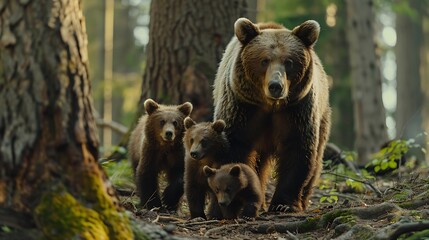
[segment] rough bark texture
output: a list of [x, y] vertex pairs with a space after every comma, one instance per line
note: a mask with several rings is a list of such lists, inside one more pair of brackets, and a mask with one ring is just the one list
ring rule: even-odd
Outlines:
[[162, 103], [171, 104], [178, 104], [189, 100], [194, 104], [193, 118], [206, 119], [211, 118], [212, 108], [212, 85], [219, 61], [227, 44], [233, 35], [233, 24], [238, 17], [243, 16], [247, 2], [243, 0], [227, 1], [195, 0], [181, 0], [175, 1], [161, 0], [151, 2], [150, 21], [150, 37], [147, 49], [147, 59], [145, 71], [143, 76], [142, 93], [139, 106], [143, 106], [143, 102], [148, 98], [152, 98]]
[[[92, 238], [109, 239], [130, 239], [132, 235], [127, 218], [119, 209], [117, 198], [103, 171], [97, 163], [98, 153], [98, 143], [88, 76], [87, 40], [85, 26], [79, 0], [62, 1], [56, 0], [22, 1], [0, 1], [0, 168], [0, 210], [14, 212], [9, 216], [17, 222], [12, 228], [37, 228], [48, 239]], [[9, 225], [2, 221], [0, 225]]]
[[406, 139], [413, 138], [418, 134], [422, 132], [422, 112], [423, 96], [420, 78], [421, 54], [423, 36], [422, 29], [422, 20], [420, 10], [422, 0], [411, 0], [409, 4], [418, 14], [411, 16], [406, 13], [398, 13], [396, 17], [397, 43], [395, 47], [397, 67], [397, 102], [396, 117], [397, 137]]
[[347, 22], [348, 26], [347, 36], [349, 44], [351, 71], [352, 87], [352, 91], [354, 106], [356, 141], [355, 143], [358, 155], [358, 164], [365, 164], [372, 153], [377, 152], [381, 145], [387, 141], [387, 130], [385, 122], [385, 111], [382, 100], [382, 85], [379, 59], [376, 53], [376, 44], [374, 38], [375, 37], [373, 26], [374, 21], [373, 4], [373, 0], [347, 0], [347, 11], [348, 15]]

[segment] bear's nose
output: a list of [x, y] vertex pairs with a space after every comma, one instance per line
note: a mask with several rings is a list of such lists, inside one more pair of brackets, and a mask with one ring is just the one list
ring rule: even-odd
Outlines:
[[192, 158], [197, 159], [198, 157], [198, 152], [194, 151], [193, 150], [190, 154]]
[[273, 98], [278, 98], [280, 97], [283, 90], [282, 84], [278, 81], [270, 81], [268, 88], [270, 93]]
[[168, 140], [171, 140], [173, 136], [173, 132], [171, 131], [167, 131], [166, 130], [165, 135]]
[[226, 201], [221, 201], [219, 202], [218, 202], [220, 206], [225, 207], [229, 206], [228, 205]]

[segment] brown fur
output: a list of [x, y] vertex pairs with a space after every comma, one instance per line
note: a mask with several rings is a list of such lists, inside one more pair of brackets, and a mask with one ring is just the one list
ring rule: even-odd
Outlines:
[[203, 168], [204, 172], [207, 177], [207, 181], [212, 191], [211, 194], [213, 195], [212, 199], [215, 203], [218, 209], [212, 209], [211, 217], [216, 218], [220, 218], [219, 213], [219, 209], [223, 219], [232, 219], [240, 216], [244, 218], [255, 218], [261, 208], [263, 200], [263, 194], [258, 176], [254, 170], [245, 164], [232, 163], [230, 164], [222, 165], [220, 169], [216, 169], [206, 166]]
[[[169, 210], [176, 210], [180, 199], [183, 194], [184, 151], [183, 142], [184, 127], [183, 122], [185, 117], [189, 116], [192, 110], [192, 104], [188, 102], [177, 106], [172, 106], [160, 105], [151, 99], [147, 99], [144, 104], [147, 114], [141, 117], [138, 124], [131, 134], [128, 147], [130, 160], [136, 169], [136, 181], [137, 191], [140, 197], [141, 205], [149, 209], [164, 206]], [[167, 177], [168, 184], [163, 193], [162, 202], [159, 195], [158, 176], [160, 172], [165, 172]]]
[[267, 178], [266, 166], [271, 158], [276, 159], [277, 185], [269, 209], [273, 211], [286, 207], [291, 211], [300, 211], [306, 208], [315, 183], [320, 175], [323, 152], [330, 130], [330, 114], [328, 86], [327, 78], [320, 61], [313, 49], [320, 31], [318, 23], [310, 20], [291, 30], [281, 27], [277, 24], [264, 24], [256, 25], [247, 19], [241, 18], [236, 21], [235, 26], [236, 36], [228, 45], [218, 70], [214, 86], [215, 119], [223, 119], [227, 126], [226, 131], [231, 147], [231, 158], [238, 162], [246, 163], [250, 161], [249, 157], [256, 151], [258, 158], [258, 173], [263, 185]]
[[[184, 142], [186, 154], [185, 157], [185, 176], [184, 180], [185, 184], [185, 193], [192, 218], [201, 217], [206, 218], [204, 211], [206, 193], [209, 191], [209, 187], [207, 183], [206, 177], [203, 171], [203, 167], [207, 165], [213, 168], [217, 168], [226, 161], [226, 157], [229, 150], [229, 144], [224, 131], [225, 123], [223, 120], [218, 120], [213, 122], [204, 122], [196, 124], [190, 117], [187, 117], [184, 123], [186, 130], [184, 137]], [[213, 208], [211, 203], [209, 209]]]

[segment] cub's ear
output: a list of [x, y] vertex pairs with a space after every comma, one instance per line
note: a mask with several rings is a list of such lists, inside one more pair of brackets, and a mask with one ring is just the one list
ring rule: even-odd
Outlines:
[[206, 176], [206, 177], [210, 177], [214, 175], [215, 175], [216, 171], [216, 169], [212, 168], [211, 168], [206, 165], [207, 166], [204, 166], [203, 170]]
[[191, 117], [186, 117], [184, 120], [185, 129], [188, 129], [196, 124], [197, 123], [190, 118]]
[[293, 29], [292, 32], [295, 35], [308, 47], [313, 47], [318, 38], [320, 31], [320, 27], [319, 23], [313, 20], [308, 20]]
[[159, 106], [155, 101], [151, 99], [147, 99], [144, 103], [144, 107], [146, 111], [149, 115], [156, 111], [159, 107]]
[[239, 18], [235, 23], [234, 25], [235, 33], [239, 41], [244, 45], [248, 43], [260, 33], [259, 27], [252, 23], [249, 19], [245, 18]]
[[218, 133], [220, 133], [225, 129], [226, 125], [225, 121], [220, 119], [215, 121], [214, 121], [212, 125], [212, 128]]
[[238, 177], [240, 175], [241, 169], [240, 165], [234, 165], [230, 170], [230, 175], [236, 177]]
[[180, 105], [177, 107], [179, 111], [183, 113], [185, 116], [189, 116], [192, 111], [193, 107], [193, 106], [190, 102], [186, 102], [181, 105]]

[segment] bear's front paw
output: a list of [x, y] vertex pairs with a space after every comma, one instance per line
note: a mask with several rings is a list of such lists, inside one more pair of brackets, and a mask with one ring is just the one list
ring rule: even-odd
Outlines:
[[288, 205], [285, 205], [279, 204], [277, 205], [271, 205], [269, 208], [269, 212], [290, 212], [288, 211], [292, 208]]
[[256, 218], [251, 216], [241, 216], [242, 219], [246, 221], [255, 221]]

